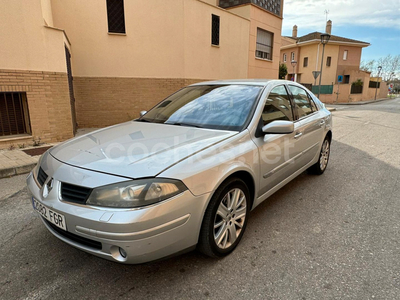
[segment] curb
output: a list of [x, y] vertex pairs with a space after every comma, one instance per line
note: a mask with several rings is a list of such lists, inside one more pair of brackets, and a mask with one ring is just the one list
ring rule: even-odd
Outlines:
[[337, 109], [333, 107], [326, 107], [327, 110], [331, 112], [338, 110]]
[[4, 169], [0, 169], [0, 179], [14, 176], [28, 173], [36, 166], [36, 162], [32, 164]]
[[379, 102], [389, 100], [393, 100], [398, 98], [382, 98], [384, 99], [380, 99], [369, 101], [354, 102], [344, 103], [331, 103], [328, 105], [365, 105]]

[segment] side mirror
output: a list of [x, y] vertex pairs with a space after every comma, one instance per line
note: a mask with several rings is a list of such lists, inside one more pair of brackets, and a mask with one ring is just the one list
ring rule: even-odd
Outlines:
[[148, 111], [142, 110], [144, 111], [140, 111], [140, 117], [144, 116], [147, 112]]
[[291, 121], [274, 121], [262, 127], [262, 131], [266, 134], [286, 134], [293, 133], [294, 131], [294, 123]]

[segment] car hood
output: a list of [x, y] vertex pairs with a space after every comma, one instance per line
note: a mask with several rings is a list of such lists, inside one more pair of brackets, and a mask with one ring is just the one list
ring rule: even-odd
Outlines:
[[95, 171], [131, 178], [150, 177], [156, 176], [169, 167], [199, 152], [236, 134], [238, 132], [207, 129], [151, 123], [146, 123], [131, 121], [96, 131], [68, 141], [51, 149], [50, 154], [58, 160], [70, 165]]

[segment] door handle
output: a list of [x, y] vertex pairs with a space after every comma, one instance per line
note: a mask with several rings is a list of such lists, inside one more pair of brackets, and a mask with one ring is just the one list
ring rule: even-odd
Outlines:
[[300, 138], [303, 134], [302, 132], [296, 132], [295, 136], [293, 137], [296, 139]]
[[325, 121], [323, 120], [321, 120], [319, 124], [319, 125], [321, 128], [324, 124], [325, 126]]

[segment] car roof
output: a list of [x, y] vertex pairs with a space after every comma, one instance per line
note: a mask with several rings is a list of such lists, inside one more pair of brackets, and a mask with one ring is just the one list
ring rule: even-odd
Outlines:
[[271, 83], [293, 83], [293, 81], [284, 80], [272, 79], [236, 79], [232, 80], [223, 80], [211, 81], [199, 82], [191, 85], [191, 86], [208, 85], [234, 85], [232, 84], [238, 85], [236, 84], [244, 85], [265, 86]]

